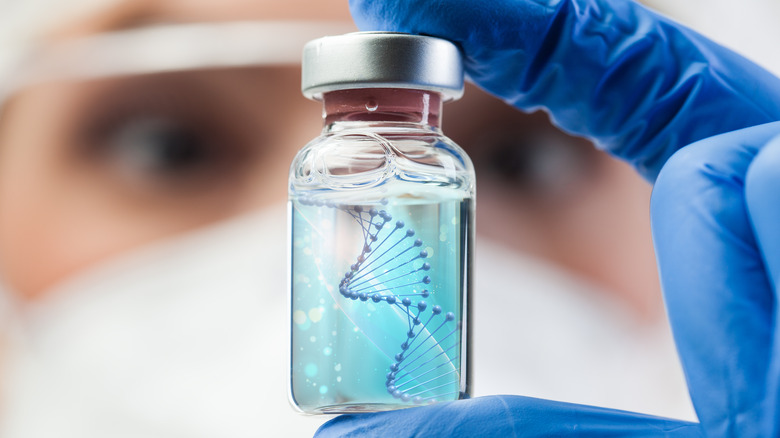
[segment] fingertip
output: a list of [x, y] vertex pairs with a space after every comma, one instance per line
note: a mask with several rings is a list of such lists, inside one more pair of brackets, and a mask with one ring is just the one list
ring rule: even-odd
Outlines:
[[411, 5], [412, 1], [408, 0], [401, 4], [391, 1], [353, 0], [349, 0], [349, 8], [353, 20], [360, 31], [385, 31], [417, 33], [413, 31], [413, 23], [409, 23], [410, 19], [409, 15], [413, 15], [414, 5]]
[[319, 427], [315, 433], [314, 437], [319, 438], [339, 437], [346, 436], [345, 430], [349, 430], [354, 417], [353, 415], [341, 415], [328, 421]]
[[404, 415], [407, 424], [413, 424], [414, 410], [419, 408], [404, 409], [406, 410], [341, 415], [330, 420], [322, 425], [315, 433], [315, 437], [320, 438], [338, 437], [341, 438], [375, 436], [383, 436], [391, 431], [401, 432], [405, 429], [399, 423], [399, 416]]
[[317, 438], [341, 438], [370, 436], [383, 428], [377, 422], [376, 417], [383, 413], [364, 413], [362, 414], [353, 414], [341, 415], [330, 420], [322, 425], [316, 432], [314, 436]]
[[370, 12], [368, 2], [365, 0], [349, 0], [349, 8], [352, 18], [359, 30], [363, 31], [370, 30], [381, 30], [377, 28], [378, 24], [375, 22], [378, 16], [378, 15]]

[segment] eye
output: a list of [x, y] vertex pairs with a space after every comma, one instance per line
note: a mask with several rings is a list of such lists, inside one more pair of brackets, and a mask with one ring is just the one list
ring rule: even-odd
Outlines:
[[522, 185], [529, 185], [535, 179], [531, 174], [535, 171], [538, 152], [538, 148], [534, 143], [505, 136], [494, 136], [481, 139], [478, 147], [484, 151], [480, 162], [476, 163], [479, 167], [489, 171], [491, 176], [509, 183], [518, 183]]
[[125, 120], [111, 131], [105, 134], [106, 138], [102, 139], [104, 149], [102, 153], [118, 167], [128, 172], [138, 172], [148, 176], [168, 178], [199, 171], [210, 164], [214, 164], [219, 158], [216, 153], [216, 147], [208, 132], [202, 132], [201, 128], [186, 125], [176, 120], [161, 118], [142, 117]]
[[117, 80], [94, 86], [82, 103], [82, 110], [73, 117], [77, 135], [73, 143], [80, 152], [77, 158], [117, 187], [138, 191], [142, 190], [154, 195], [171, 191], [177, 194], [188, 192], [195, 194], [202, 193], [204, 189], [215, 190], [239, 183], [252, 165], [256, 151], [257, 128], [234, 111], [229, 101], [213, 91], [219, 82], [181, 75]]
[[239, 178], [245, 169], [247, 160], [242, 159], [242, 146], [236, 142], [231, 132], [205, 122], [199, 123], [187, 116], [171, 112], [161, 115], [143, 111], [139, 114], [131, 113], [115, 117], [100, 126], [87, 144], [88, 161], [99, 168], [114, 181], [131, 189], [163, 193], [167, 191], [197, 193], [205, 189], [215, 189]]
[[590, 147], [578, 140], [556, 132], [515, 132], [501, 133], [495, 133], [481, 138], [472, 146], [479, 150], [474, 160], [478, 171], [498, 183], [521, 190], [528, 193], [543, 196], [568, 190], [591, 171]]
[[524, 200], [539, 199], [550, 199], [559, 195], [570, 196], [599, 174], [595, 167], [598, 162], [598, 155], [591, 144], [586, 140], [565, 134], [552, 125], [547, 115], [541, 112], [525, 114], [471, 86], [463, 100], [454, 103], [448, 112], [445, 132], [457, 143], [464, 148], [472, 160], [483, 191], [513, 196], [522, 196]]

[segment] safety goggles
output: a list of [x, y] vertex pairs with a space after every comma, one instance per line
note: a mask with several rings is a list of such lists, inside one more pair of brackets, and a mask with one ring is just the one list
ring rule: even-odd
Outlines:
[[54, 81], [83, 80], [158, 73], [223, 68], [299, 65], [303, 45], [309, 40], [326, 35], [334, 35], [356, 30], [352, 23], [336, 21], [247, 21], [243, 22], [180, 24], [168, 24], [104, 33], [45, 44], [23, 50], [14, 60], [0, 66], [0, 105], [10, 96], [22, 89], [37, 84]]

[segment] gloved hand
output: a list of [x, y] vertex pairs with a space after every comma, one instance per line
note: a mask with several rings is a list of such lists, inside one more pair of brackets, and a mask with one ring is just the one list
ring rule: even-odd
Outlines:
[[693, 32], [628, 0], [349, 0], [354, 18], [362, 30], [388, 30], [439, 36], [456, 42], [463, 49], [468, 77], [483, 88], [522, 110], [546, 109], [559, 128], [591, 138], [601, 148], [632, 165], [651, 182], [657, 180], [651, 208], [655, 244], [667, 309], [701, 426], [622, 412], [509, 396], [488, 397], [392, 412], [339, 417], [322, 427], [320, 436], [434, 436], [545, 436], [554, 435], [603, 436], [610, 435], [759, 436], [779, 434], [776, 417], [780, 384], [780, 340], [776, 340], [776, 292], [780, 278], [780, 226], [780, 142], [780, 116], [780, 81], [751, 62]]

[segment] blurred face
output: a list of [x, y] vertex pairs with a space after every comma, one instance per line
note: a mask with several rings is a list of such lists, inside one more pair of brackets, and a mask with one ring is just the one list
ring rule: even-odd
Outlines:
[[32, 88], [15, 100], [4, 118], [0, 139], [0, 261], [6, 281], [26, 295], [33, 296], [65, 277], [115, 253], [285, 199], [287, 167], [297, 147], [317, 133], [318, 109], [298, 100], [298, 70], [293, 68], [269, 68], [142, 76], [78, 84], [54, 84]]
[[[145, 75], [78, 82], [49, 83], [20, 91], [0, 112], [0, 274], [5, 282], [27, 299], [35, 298], [60, 281], [114, 255], [157, 240], [285, 200], [288, 167], [296, 151], [320, 130], [320, 105], [300, 96], [298, 67], [257, 67]], [[586, 142], [560, 134], [542, 115], [524, 115], [470, 87], [462, 101], [445, 106], [444, 131], [470, 153], [478, 172], [478, 233], [562, 265], [617, 292], [659, 301], [646, 214], [650, 188], [623, 166], [598, 153]], [[272, 0], [132, 0], [55, 30], [51, 38], [57, 40], [160, 22], [195, 22], [286, 19], [349, 20], [346, 1]]]
[[[0, 273], [7, 284], [27, 298], [35, 297], [61, 280], [107, 258], [143, 244], [271, 204], [283, 202], [286, 197], [287, 170], [295, 151], [318, 133], [320, 106], [301, 97], [299, 67], [266, 67], [145, 75], [79, 82], [49, 83], [24, 90], [12, 98], [0, 117]], [[57, 40], [153, 22], [304, 18], [300, 2], [244, 1], [214, 2], [182, 1], [132, 1], [56, 31]], [[306, 5], [311, 18], [349, 18], [345, 3], [332, 12], [325, 1]]]

